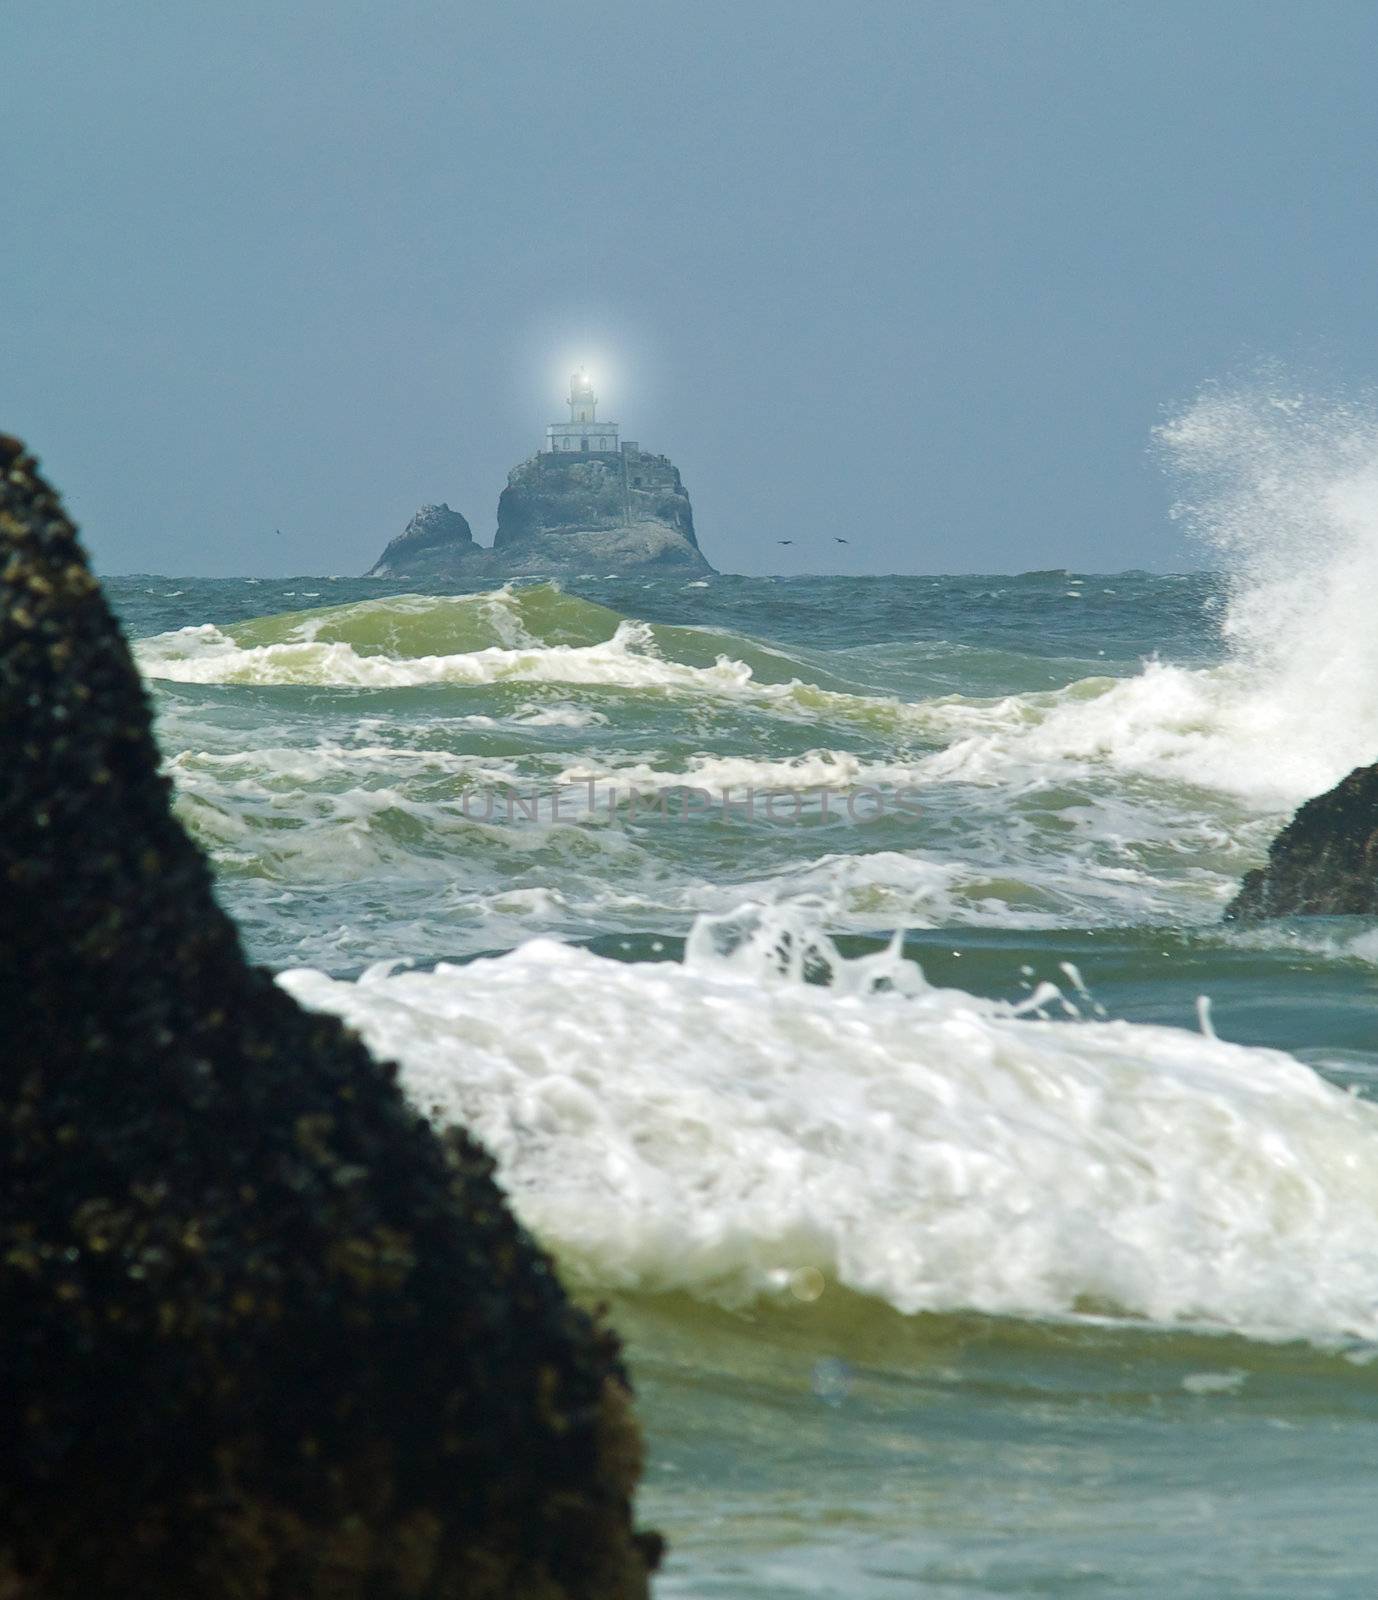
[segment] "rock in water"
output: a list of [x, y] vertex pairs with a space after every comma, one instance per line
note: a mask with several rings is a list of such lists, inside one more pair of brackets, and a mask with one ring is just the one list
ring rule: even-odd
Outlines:
[[1356, 769], [1331, 790], [1305, 803], [1272, 843], [1267, 864], [1246, 874], [1238, 894], [1225, 913], [1225, 920], [1248, 920], [1303, 915], [1378, 915], [1378, 769], [1377, 765]]
[[468, 523], [446, 506], [421, 508], [401, 535], [391, 541], [367, 576], [443, 582], [490, 583], [516, 578], [647, 573], [680, 578], [714, 572], [698, 548], [689, 496], [672, 461], [627, 444], [620, 453], [539, 453], [512, 469], [499, 500], [497, 533], [491, 549], [474, 543]]
[[452, 510], [447, 503], [423, 505], [412, 517], [403, 532], [388, 544], [379, 560], [366, 576], [381, 577], [410, 573], [417, 565], [423, 569], [442, 558], [460, 561], [477, 550], [469, 523], [463, 515]]
[[16, 440], [0, 439], [0, 1325], [0, 1595], [6, 1600], [260, 1600], [441, 1600], [613, 1600], [644, 1595], [658, 1541], [632, 1532], [630, 1495], [638, 1470], [638, 1443], [615, 1339], [568, 1301], [546, 1257], [510, 1215], [484, 1150], [462, 1133], [442, 1143], [403, 1099], [394, 1079], [335, 1018], [305, 1012], [243, 958], [234, 926], [214, 902], [208, 865], [172, 817], [139, 677], [60, 503]]
[[690, 501], [677, 470], [668, 458], [627, 447], [619, 455], [541, 452], [514, 468], [500, 497], [494, 551], [510, 564], [534, 557], [544, 561], [605, 561], [616, 571], [654, 567], [691, 572], [712, 571], [698, 549]]

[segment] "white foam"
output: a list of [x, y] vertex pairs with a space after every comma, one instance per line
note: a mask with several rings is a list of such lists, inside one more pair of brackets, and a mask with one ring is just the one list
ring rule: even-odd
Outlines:
[[560, 772], [559, 781], [595, 785], [595, 792], [602, 793], [605, 786], [616, 791], [656, 792], [678, 787], [699, 787], [718, 800], [725, 791], [737, 798], [748, 790], [757, 794], [827, 790], [838, 793], [872, 787], [901, 788], [915, 784], [924, 772], [919, 763], [871, 761], [845, 750], [819, 749], [777, 759], [699, 754], [678, 769], [665, 769], [644, 762], [615, 765], [581, 760]]
[[[398, 688], [443, 683], [466, 685], [542, 683], [672, 694], [752, 705], [798, 721], [832, 717], [872, 724], [922, 723], [922, 715], [892, 697], [859, 695], [822, 688], [797, 678], [777, 683], [759, 682], [750, 664], [721, 653], [710, 666], [698, 666], [663, 656], [649, 623], [623, 620], [608, 640], [582, 645], [493, 646], [441, 655], [366, 654], [344, 641], [299, 640], [246, 646], [210, 623], [140, 640], [134, 648], [137, 662], [146, 679], [184, 683], [318, 686], [348, 688]], [[779, 654], [762, 648], [763, 657]]]
[[512, 722], [525, 727], [559, 727], [577, 729], [592, 726], [606, 726], [610, 720], [607, 716], [591, 709], [565, 704], [548, 706], [524, 706], [511, 718]]
[[[306, 640], [245, 647], [210, 623], [138, 641], [136, 655], [141, 670], [149, 679], [188, 683], [332, 686], [346, 688], [391, 688], [446, 683], [475, 685], [514, 682], [601, 686], [738, 696], [750, 688], [758, 697], [783, 701], [792, 685], [753, 685], [751, 666], [721, 655], [711, 667], [696, 667], [660, 657], [651, 628], [643, 622], [623, 621], [609, 640], [587, 645], [493, 646], [450, 654], [407, 656], [358, 653], [350, 643]], [[813, 696], [823, 693], [798, 685]]]
[[908, 927], [925, 927], [962, 920], [958, 897], [972, 874], [961, 864], [934, 861], [917, 852], [875, 851], [864, 854], [838, 853], [782, 867], [769, 876], [718, 889], [712, 903], [701, 897], [699, 908], [726, 913], [745, 898], [760, 905], [788, 905], [833, 927], [893, 929], [898, 922]]
[[[794, 913], [754, 911], [698, 925], [684, 964], [623, 964], [543, 940], [498, 958], [421, 974], [375, 969], [351, 984], [303, 969], [280, 979], [303, 1002], [344, 1015], [380, 1054], [401, 1060], [407, 1093], [438, 1122], [464, 1122], [493, 1150], [517, 1209], [579, 1283], [604, 1288], [675, 1290], [730, 1303], [820, 1280], [882, 1299], [904, 1312], [942, 1308], [1066, 1317], [1086, 1309], [1277, 1336], [1378, 1337], [1378, 1114], [1281, 1052], [1236, 1046], [1186, 1031], [1116, 1022], [1049, 1023], [958, 991], [935, 989], [894, 952], [847, 963]], [[829, 971], [829, 987], [799, 982], [803, 972]]]
[[1062, 779], [1093, 774], [1099, 768], [1221, 791], [1260, 809], [1283, 810], [1327, 784], [1352, 765], [1351, 753], [1365, 747], [1358, 729], [1342, 744], [1318, 732], [1303, 738], [1257, 680], [1237, 662], [1206, 669], [1187, 669], [1152, 661], [1133, 677], [1085, 679], [1058, 690], [974, 702], [956, 697], [930, 706], [930, 728], [946, 740], [945, 748], [926, 762], [923, 775], [931, 779], [1006, 784], [1041, 780], [1052, 767]]

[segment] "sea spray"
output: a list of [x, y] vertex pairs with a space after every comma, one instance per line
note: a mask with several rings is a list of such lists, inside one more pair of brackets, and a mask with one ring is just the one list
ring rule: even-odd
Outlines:
[[1135, 677], [1077, 682], [1061, 690], [978, 705], [955, 701], [946, 709], [951, 731], [946, 751], [932, 763], [935, 774], [994, 781], [998, 771], [1051, 763], [1102, 764], [1229, 792], [1259, 809], [1285, 811], [1378, 755], [1378, 634], [1372, 626], [1373, 595], [1378, 594], [1378, 401], [1297, 393], [1275, 378], [1235, 387], [1213, 386], [1156, 431], [1160, 457], [1183, 491], [1175, 510], [1224, 573], [1225, 596], [1216, 621], [1227, 654], [1223, 664], [1201, 670], [1150, 659]]
[[1219, 557], [1228, 574], [1228, 601], [1221, 625], [1233, 657], [1258, 687], [1279, 760], [1292, 767], [1308, 763], [1307, 794], [1322, 790], [1353, 766], [1378, 756], [1378, 638], [1372, 626], [1372, 598], [1378, 591], [1378, 403], [1372, 398], [1328, 398], [1262, 383], [1237, 389], [1212, 388], [1159, 432], [1162, 446], [1189, 489], [1177, 512]]

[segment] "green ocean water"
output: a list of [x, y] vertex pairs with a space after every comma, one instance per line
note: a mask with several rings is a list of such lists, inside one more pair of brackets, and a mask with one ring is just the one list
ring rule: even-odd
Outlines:
[[1220, 911], [1292, 807], [1378, 751], [1377, 668], [1363, 632], [1340, 626], [1354, 575], [1300, 586], [1260, 560], [1227, 574], [656, 580], [533, 583], [482, 595], [420, 594], [380, 581], [114, 579], [108, 586], [148, 679], [179, 814], [208, 852], [249, 951], [307, 1003], [338, 1010], [402, 1065], [406, 1088], [438, 1122], [461, 1117], [493, 1148], [512, 1199], [583, 1297], [606, 1302], [627, 1341], [651, 1448], [641, 1512], [673, 1545], [659, 1591], [678, 1596], [1358, 1596], [1371, 1594], [1378, 1538], [1368, 1500], [1378, 1453], [1378, 927], [1356, 919], [1225, 929]]

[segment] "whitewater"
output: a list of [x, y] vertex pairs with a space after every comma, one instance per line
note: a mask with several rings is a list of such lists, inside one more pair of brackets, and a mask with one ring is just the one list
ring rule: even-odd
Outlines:
[[[151, 694], [179, 814], [208, 852], [248, 947], [303, 1004], [338, 1013], [391, 1060], [421, 1114], [481, 1136], [519, 1213], [589, 1303], [611, 1301], [652, 1428], [648, 1503], [676, 1546], [663, 1592], [688, 1595], [1359, 1594], [1378, 1547], [1356, 1489], [1378, 1440], [1378, 932], [1345, 919], [1249, 930], [1222, 927], [1221, 911], [1291, 809], [1378, 753], [1378, 653], [1366, 602], [1378, 589], [1378, 428], [1371, 408], [1257, 386], [1209, 391], [1158, 432], [1207, 569], [1186, 574], [1041, 572], [973, 577], [534, 581], [482, 593], [416, 593], [382, 580], [113, 580]], [[1215, 1561], [1198, 1569], [1174, 1529], [1209, 1522]], [[1332, 1533], [1323, 1551], [1307, 1531], [1322, 1504]]]

